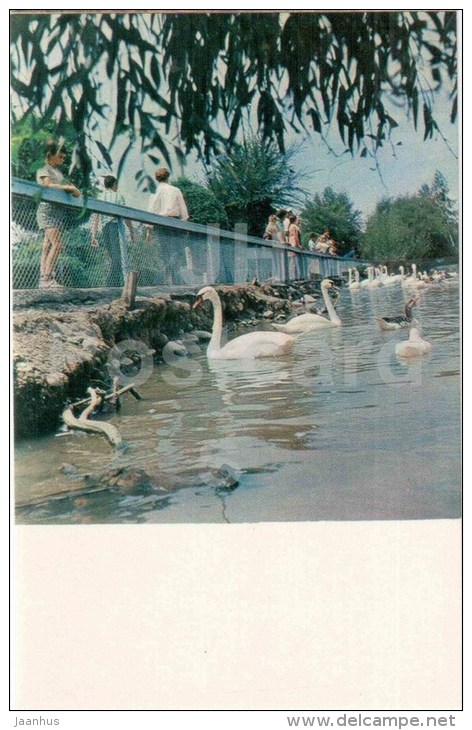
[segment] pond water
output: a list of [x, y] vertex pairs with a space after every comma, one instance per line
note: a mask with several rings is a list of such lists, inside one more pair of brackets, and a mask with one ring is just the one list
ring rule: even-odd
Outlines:
[[[373, 317], [401, 314], [405, 294], [399, 285], [355, 292], [343, 288], [338, 306], [343, 326], [305, 334], [299, 338], [291, 355], [276, 359], [208, 363], [203, 350], [175, 364], [155, 365], [150, 378], [140, 386], [141, 402], [125, 395], [120, 413], [109, 416], [128, 442], [127, 451], [115, 453], [103, 436], [72, 431], [16, 445], [16, 475], [17, 523], [151, 523], [430, 519], [460, 516], [460, 354], [459, 285], [433, 285], [423, 291], [416, 312], [424, 339], [432, 343], [431, 354], [409, 364], [396, 359], [394, 345], [408, 336], [408, 331], [380, 332]], [[140, 467], [166, 487], [167, 493], [136, 496], [84, 492], [83, 474], [96, 474], [118, 466]], [[219, 476], [228, 466], [238, 483], [234, 489], [224, 489]]]

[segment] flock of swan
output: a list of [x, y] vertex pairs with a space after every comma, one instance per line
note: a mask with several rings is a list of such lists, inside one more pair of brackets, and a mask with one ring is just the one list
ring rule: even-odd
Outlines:
[[[218, 294], [212, 286], [206, 286], [198, 292], [194, 307], [198, 306], [205, 301], [210, 301], [213, 307], [213, 328], [207, 351], [207, 359], [232, 360], [271, 357], [287, 354], [292, 350], [298, 335], [322, 328], [342, 326], [342, 323], [328, 291], [338, 289], [330, 279], [324, 279], [320, 285], [327, 316], [318, 313], [308, 312], [294, 317], [285, 324], [271, 324], [276, 331], [257, 331], [239, 336], [222, 346], [221, 341], [223, 322], [222, 305]], [[421, 338], [412, 310], [419, 300], [416, 290], [424, 289], [433, 283], [456, 280], [457, 273], [446, 274], [433, 271], [431, 275], [424, 273], [418, 276], [416, 264], [411, 264], [411, 274], [405, 274], [404, 266], [399, 267], [399, 275], [389, 275], [386, 266], [378, 267], [368, 266], [366, 279], [360, 280], [358, 269], [348, 269], [348, 287], [350, 291], [400, 284], [410, 295], [405, 304], [403, 314], [391, 317], [375, 318], [380, 329], [384, 331], [410, 328], [409, 339], [396, 344], [395, 352], [398, 357], [407, 358], [425, 355], [431, 351], [431, 344]]]

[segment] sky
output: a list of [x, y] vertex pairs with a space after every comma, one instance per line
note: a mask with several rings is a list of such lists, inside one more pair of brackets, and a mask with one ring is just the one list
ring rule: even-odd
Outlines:
[[[414, 130], [413, 123], [402, 110], [391, 108], [391, 113], [399, 125], [392, 133], [392, 145], [387, 143], [377, 153], [377, 170], [373, 160], [348, 153], [343, 154], [344, 146], [340, 140], [335, 123], [327, 140], [335, 155], [317, 134], [302, 135], [287, 131], [286, 141], [297, 145], [300, 149], [290, 163], [296, 170], [308, 172], [309, 176], [301, 182], [309, 196], [320, 193], [328, 186], [339, 192], [346, 192], [365, 218], [374, 211], [377, 202], [383, 197], [403, 195], [417, 192], [422, 184], [432, 182], [436, 170], [440, 170], [448, 182], [451, 198], [459, 200], [459, 123], [451, 124], [447, 89], [443, 90], [435, 95], [433, 113], [439, 128], [432, 139], [424, 140], [421, 123], [418, 131]], [[139, 207], [147, 207], [143, 202], [144, 193], [138, 191], [133, 177], [142, 163], [142, 158], [137, 150], [131, 153], [122, 177], [121, 186], [129, 204]], [[204, 182], [204, 168], [194, 155], [190, 155], [183, 171], [177, 163], [172, 170], [174, 178], [182, 174], [197, 182]], [[258, 129], [252, 124], [253, 132]]]
[[[300, 149], [291, 161], [291, 166], [300, 171], [306, 171], [310, 175], [301, 182], [310, 196], [321, 192], [328, 186], [339, 192], [346, 192], [365, 218], [374, 211], [377, 201], [386, 196], [393, 197], [417, 192], [423, 183], [431, 183], [436, 170], [440, 170], [448, 182], [451, 198], [459, 200], [458, 125], [450, 123], [446, 94], [438, 96], [435, 105], [435, 114], [442, 136], [437, 132], [432, 139], [423, 141], [422, 130], [415, 132], [412, 123], [396, 114], [399, 125], [392, 133], [393, 147], [388, 144], [379, 150], [377, 156], [379, 170], [375, 169], [373, 160], [348, 153], [342, 155], [343, 145], [338, 142], [336, 135], [330, 141], [340, 155], [336, 156], [329, 151], [318, 135], [314, 134], [305, 137], [293, 134], [287, 136], [287, 143], [294, 142]], [[141, 164], [140, 152], [136, 150], [130, 156], [124, 170], [120, 184], [128, 204], [138, 207], [147, 207], [144, 199], [148, 195], [138, 191], [133, 177]], [[183, 173], [196, 182], [201, 182], [205, 179], [203, 165], [193, 156], [189, 156]], [[176, 165], [173, 171], [175, 177], [180, 176], [180, 168]]]

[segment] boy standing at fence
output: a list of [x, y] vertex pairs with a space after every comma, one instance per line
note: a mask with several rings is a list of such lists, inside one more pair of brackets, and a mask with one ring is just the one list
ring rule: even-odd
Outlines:
[[[106, 283], [106, 287], [116, 287], [123, 286], [129, 269], [128, 254], [123, 225], [117, 218], [107, 215], [95, 213], [92, 219], [92, 246], [97, 247], [102, 244], [110, 258], [110, 269]], [[118, 205], [125, 205], [125, 201], [122, 195], [118, 193], [118, 183], [117, 178], [111, 175], [106, 175], [103, 180], [105, 190], [99, 193], [99, 200]], [[125, 219], [132, 241], [133, 239], [133, 230], [131, 221]]]
[[[188, 221], [189, 217], [187, 207], [181, 191], [175, 186], [169, 184], [170, 172], [166, 167], [156, 169], [155, 178], [158, 183], [158, 190], [151, 198], [149, 202], [148, 211], [157, 215]], [[182, 240], [183, 234], [170, 228], [158, 232], [157, 240], [164, 269], [165, 284], [180, 283], [180, 269], [186, 265], [185, 250]], [[146, 225], [146, 240], [150, 244], [153, 225]]]

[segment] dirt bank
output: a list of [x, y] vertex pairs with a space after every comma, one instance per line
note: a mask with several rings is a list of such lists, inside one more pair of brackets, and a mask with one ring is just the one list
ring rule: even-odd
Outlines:
[[[163, 347], [171, 340], [185, 342], [185, 334], [204, 330], [211, 333], [212, 315], [209, 305], [194, 311], [191, 306], [197, 292], [186, 289], [178, 292], [143, 291], [132, 311], [128, 310], [120, 299], [113, 299], [120, 292], [79, 290], [63, 292], [23, 292], [15, 294], [13, 314], [15, 431], [18, 438], [44, 435], [58, 428], [62, 411], [67, 402], [84, 397], [86, 389], [91, 383], [107, 385], [111, 382], [107, 364], [110, 348], [124, 340], [138, 340], [148, 345], [157, 361], [161, 357]], [[261, 321], [282, 320], [298, 311], [296, 303], [302, 294], [319, 295], [319, 282], [307, 282], [296, 285], [228, 285], [215, 287], [222, 299], [225, 320], [230, 330], [242, 325], [255, 326]]]

